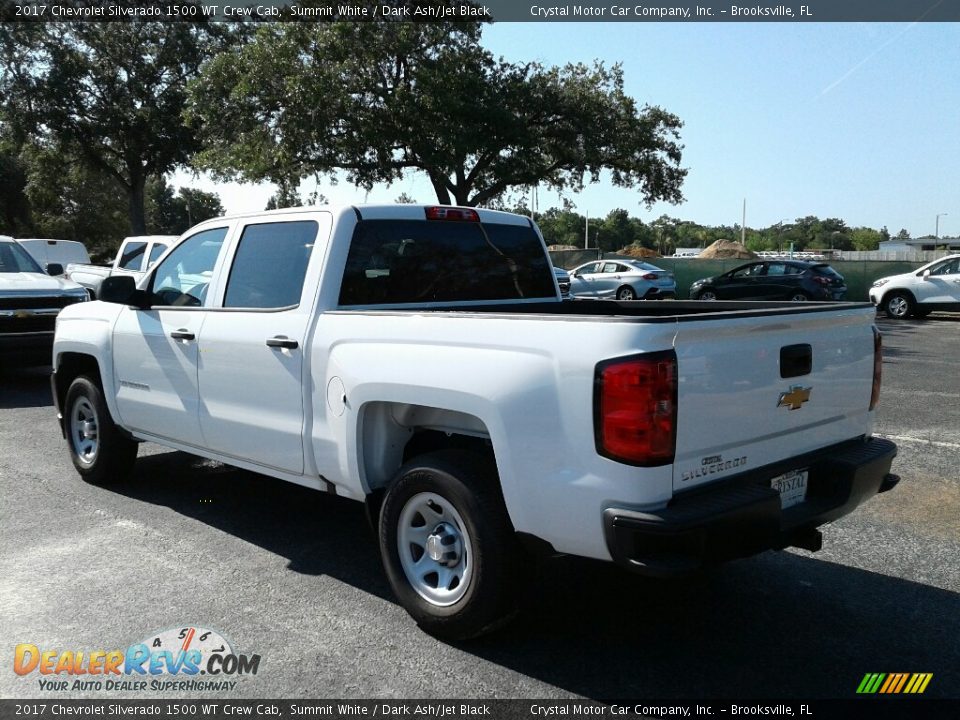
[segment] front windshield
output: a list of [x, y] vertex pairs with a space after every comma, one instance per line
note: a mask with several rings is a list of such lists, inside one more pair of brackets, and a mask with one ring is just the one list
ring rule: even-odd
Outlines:
[[0, 273], [18, 273], [22, 272], [35, 273], [43, 273], [43, 271], [35, 260], [21, 247], [15, 243], [11, 242], [2, 242], [0, 245]]

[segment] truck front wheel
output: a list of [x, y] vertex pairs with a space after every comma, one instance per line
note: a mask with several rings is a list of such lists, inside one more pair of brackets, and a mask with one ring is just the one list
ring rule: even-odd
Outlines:
[[388, 489], [380, 515], [379, 534], [382, 560], [391, 586], [403, 606], [425, 632], [450, 640], [468, 639], [492, 630], [508, 621], [518, 610], [518, 586], [514, 579], [520, 551], [507, 515], [493, 462], [475, 453], [451, 450], [424, 454], [403, 466]]
[[70, 385], [64, 403], [67, 437], [71, 459], [77, 471], [85, 481], [100, 485], [107, 484], [125, 479], [130, 473], [137, 455], [137, 443], [123, 435], [113, 422], [99, 385], [89, 377], [79, 375]]

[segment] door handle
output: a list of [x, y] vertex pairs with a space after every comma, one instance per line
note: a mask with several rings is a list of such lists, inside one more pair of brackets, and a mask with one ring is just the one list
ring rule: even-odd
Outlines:
[[171, 332], [170, 337], [177, 340], [191, 341], [195, 339], [195, 334], [185, 329], [181, 328], [176, 331]]
[[280, 335], [266, 340], [266, 345], [271, 348], [294, 349], [298, 348], [300, 344], [296, 341], [285, 336]]

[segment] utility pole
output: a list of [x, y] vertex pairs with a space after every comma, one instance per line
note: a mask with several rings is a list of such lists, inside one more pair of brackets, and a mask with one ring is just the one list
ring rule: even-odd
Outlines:
[[935, 234], [935, 238], [939, 240], [939, 217], [948, 215], [948, 213], [940, 213], [936, 215]]
[[746, 200], [744, 197], [743, 204], [742, 220], [741, 229], [741, 245], [745, 246], [745, 228], [746, 206]]

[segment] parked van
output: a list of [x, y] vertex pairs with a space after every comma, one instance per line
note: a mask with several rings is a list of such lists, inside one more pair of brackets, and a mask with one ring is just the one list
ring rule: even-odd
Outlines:
[[17, 241], [45, 270], [49, 264], [57, 264], [61, 266], [60, 275], [64, 274], [63, 269], [70, 263], [89, 263], [90, 259], [87, 250], [81, 242], [68, 240], [46, 239], [18, 239]]

